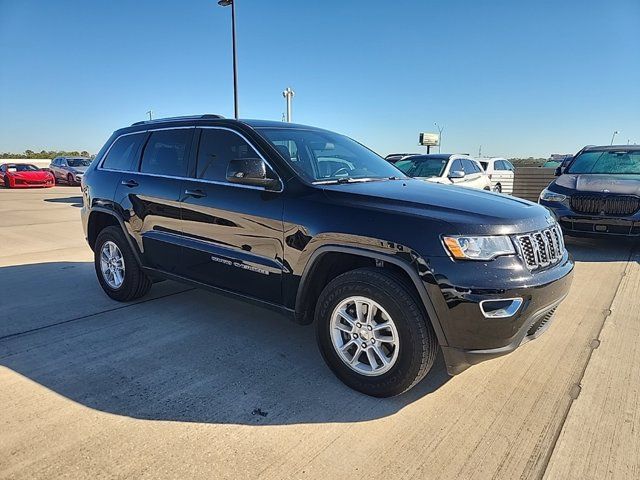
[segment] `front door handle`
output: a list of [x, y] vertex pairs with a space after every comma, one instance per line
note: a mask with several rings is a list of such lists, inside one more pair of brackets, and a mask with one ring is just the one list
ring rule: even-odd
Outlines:
[[186, 196], [196, 198], [201, 198], [206, 197], [206, 193], [203, 191], [199, 189], [186, 189], [184, 193]]
[[123, 180], [121, 183], [122, 185], [130, 188], [136, 187], [140, 184], [134, 180], [131, 179], [127, 180]]

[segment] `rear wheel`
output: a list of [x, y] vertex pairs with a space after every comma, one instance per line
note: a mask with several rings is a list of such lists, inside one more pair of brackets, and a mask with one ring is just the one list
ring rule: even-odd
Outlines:
[[138, 264], [131, 248], [127, 241], [121, 228], [113, 225], [105, 228], [99, 233], [94, 246], [94, 264], [96, 273], [101, 286], [108, 296], [117, 301], [130, 301], [144, 296], [151, 289], [152, 282], [148, 276], [144, 273]]
[[364, 394], [380, 397], [387, 397], [401, 394], [419, 382], [430, 370], [436, 357], [438, 345], [434, 332], [421, 307], [405, 285], [391, 274], [377, 269], [362, 268], [348, 272], [337, 277], [328, 284], [320, 295], [316, 310], [316, 332], [320, 350], [327, 364], [341, 381]]

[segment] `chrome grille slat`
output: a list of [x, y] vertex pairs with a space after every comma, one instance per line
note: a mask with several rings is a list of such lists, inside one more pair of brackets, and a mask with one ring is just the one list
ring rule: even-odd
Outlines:
[[561, 230], [557, 224], [552, 227], [522, 235], [516, 236], [517, 245], [528, 269], [535, 270], [547, 267], [556, 263], [561, 259], [565, 252], [565, 248]]

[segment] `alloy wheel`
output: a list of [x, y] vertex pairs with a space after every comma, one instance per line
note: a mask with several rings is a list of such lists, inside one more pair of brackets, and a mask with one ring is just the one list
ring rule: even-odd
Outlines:
[[100, 265], [103, 278], [110, 288], [116, 290], [120, 288], [124, 282], [125, 272], [125, 265], [122, 253], [117, 245], [111, 241], [107, 241], [102, 245], [100, 256]]

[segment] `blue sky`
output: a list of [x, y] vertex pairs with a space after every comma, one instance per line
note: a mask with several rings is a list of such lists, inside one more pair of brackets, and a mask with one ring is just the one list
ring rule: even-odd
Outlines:
[[[416, 142], [420, 131], [434, 131], [434, 121], [444, 126], [442, 150], [475, 153], [512, 156], [547, 156], [551, 153], [573, 152], [586, 143], [609, 143], [613, 130], [620, 130], [619, 143], [640, 142], [640, 0], [485, 1], [471, 0], [323, 0], [237, 0], [240, 117], [280, 120], [284, 109], [283, 89], [290, 85], [295, 91], [293, 120], [348, 134], [382, 154], [394, 151], [421, 151]], [[218, 7], [216, 0], [55, 0], [0, 0], [0, 151], [82, 148], [95, 153], [113, 130], [143, 118], [150, 107], [158, 117], [207, 112], [233, 116], [229, 8]]]

